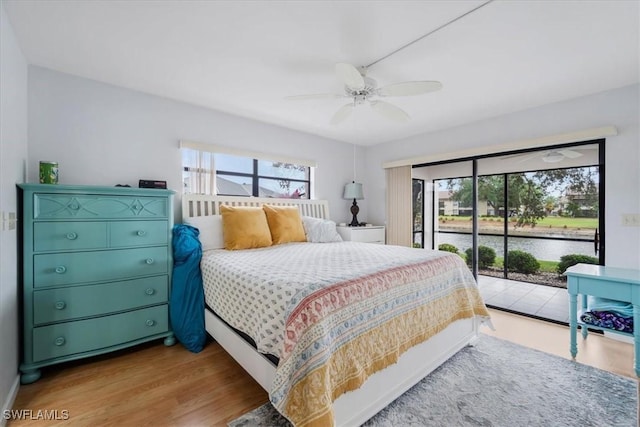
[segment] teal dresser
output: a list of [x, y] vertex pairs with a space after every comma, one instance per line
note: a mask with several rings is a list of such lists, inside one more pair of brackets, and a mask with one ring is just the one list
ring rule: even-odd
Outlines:
[[27, 384], [38, 380], [43, 366], [105, 353], [163, 337], [165, 345], [173, 345], [175, 340], [170, 328], [168, 306], [172, 265], [171, 231], [172, 227], [172, 190], [36, 184], [20, 184], [18, 190], [21, 225], [20, 253], [23, 267], [21, 273], [23, 318], [21, 382]]

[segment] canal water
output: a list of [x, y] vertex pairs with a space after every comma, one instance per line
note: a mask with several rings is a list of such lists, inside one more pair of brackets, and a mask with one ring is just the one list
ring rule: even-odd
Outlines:
[[[510, 250], [521, 250], [530, 253], [539, 260], [552, 261], [560, 261], [561, 256], [569, 254], [578, 254], [598, 257], [594, 253], [594, 246], [593, 242], [585, 242], [562, 240], [533, 239], [525, 237], [509, 237], [508, 244]], [[437, 244], [448, 243], [457, 247], [461, 253], [472, 246], [472, 236], [469, 234], [445, 233], [436, 233]], [[504, 236], [487, 236], [481, 235], [479, 238], [479, 245], [490, 247], [495, 250], [498, 257], [503, 257]]]

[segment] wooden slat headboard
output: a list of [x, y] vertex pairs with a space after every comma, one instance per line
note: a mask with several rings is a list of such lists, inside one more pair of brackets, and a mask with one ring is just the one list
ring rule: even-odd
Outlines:
[[185, 194], [182, 197], [182, 218], [216, 215], [220, 214], [219, 209], [220, 205], [260, 207], [264, 204], [280, 206], [297, 206], [300, 210], [301, 215], [318, 218], [329, 219], [329, 210], [328, 201], [324, 200], [294, 199], [260, 198], [252, 197]]

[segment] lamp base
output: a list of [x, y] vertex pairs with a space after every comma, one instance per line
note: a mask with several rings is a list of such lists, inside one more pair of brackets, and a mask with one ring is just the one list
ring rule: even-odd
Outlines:
[[350, 210], [352, 214], [352, 220], [350, 224], [349, 225], [353, 227], [358, 226], [359, 226], [359, 221], [358, 223], [357, 215], [359, 212], [359, 208], [357, 204], [356, 200], [354, 197], [353, 202], [353, 203], [350, 209]]

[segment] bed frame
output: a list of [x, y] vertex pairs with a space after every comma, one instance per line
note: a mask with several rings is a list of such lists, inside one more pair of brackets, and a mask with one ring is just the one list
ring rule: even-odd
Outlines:
[[[406, 351], [400, 358], [398, 362], [374, 374], [358, 389], [340, 396], [333, 405], [336, 426], [353, 426], [360, 425], [376, 414], [464, 347], [471, 344], [477, 339], [479, 320], [475, 319], [459, 320], [449, 325], [446, 329], [430, 339]], [[205, 308], [205, 330], [269, 393], [274, 378], [276, 367], [267, 357], [260, 353], [214, 314]], [[329, 210], [327, 201], [302, 199], [279, 199], [225, 196], [182, 195], [182, 214], [184, 218], [219, 214], [219, 205], [246, 206], [257, 207], [267, 204], [283, 206], [298, 206], [302, 215], [329, 219]]]

